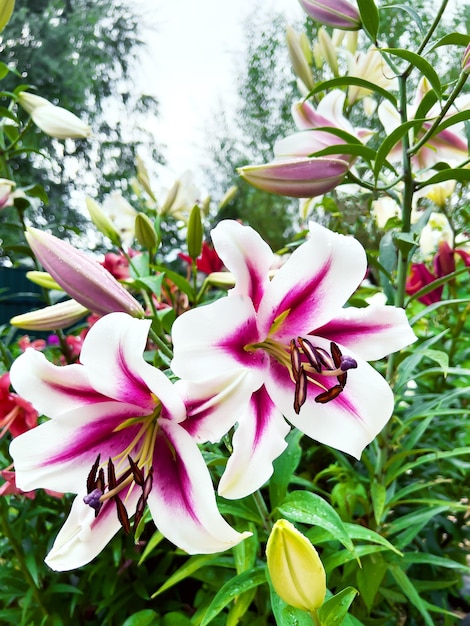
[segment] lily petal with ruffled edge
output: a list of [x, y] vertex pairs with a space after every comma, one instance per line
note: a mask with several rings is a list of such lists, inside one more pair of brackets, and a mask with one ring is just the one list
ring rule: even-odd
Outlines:
[[[97, 321], [86, 336], [81, 355], [81, 364], [58, 366], [49, 363], [42, 353], [29, 349], [15, 361], [11, 369], [11, 380], [18, 393], [52, 419], [12, 440], [10, 450], [15, 463], [17, 485], [25, 490], [41, 487], [80, 494], [47, 559], [51, 568], [63, 570], [81, 566], [98, 554], [123, 524], [116, 511], [118, 497], [131, 519], [138, 501], [144, 497], [158, 526], [169, 540], [189, 553], [207, 553], [221, 551], [238, 543], [248, 535], [233, 530], [218, 512], [210, 475], [195, 441], [186, 429], [187, 414], [183, 399], [166, 376], [143, 359], [150, 322], [133, 318], [124, 313], [113, 313]], [[97, 487], [99, 498], [94, 509], [82, 499]], [[147, 481], [143, 488], [130, 465], [129, 456]], [[103, 470], [99, 485], [93, 478], [100, 466]], [[111, 479], [108, 458], [114, 468], [116, 479]], [[176, 514], [179, 524], [173, 524]]]
[[[267, 266], [271, 257], [264, 241], [250, 228], [226, 219], [211, 232], [215, 249], [235, 278], [235, 286], [226, 297], [208, 305], [186, 312], [175, 321], [173, 328], [174, 358], [172, 362], [173, 371], [184, 380], [202, 383], [214, 376], [244, 374], [250, 399], [248, 409], [245, 401], [238, 414], [238, 428], [233, 439], [234, 451], [218, 489], [227, 497], [241, 497], [257, 489], [272, 473], [272, 461], [282, 452], [284, 435], [281, 414], [310, 437], [357, 457], [388, 421], [393, 410], [393, 395], [387, 383], [365, 360], [380, 358], [413, 342], [416, 338], [409, 325], [403, 310], [388, 306], [375, 306], [364, 309], [344, 306], [366, 274], [366, 257], [363, 248], [355, 239], [334, 233], [316, 224], [310, 226], [310, 239], [299, 247], [269, 282]], [[319, 356], [319, 364], [309, 360], [309, 351]], [[263, 428], [262, 414], [271, 427]], [[250, 255], [246, 249], [247, 237], [250, 241]]]

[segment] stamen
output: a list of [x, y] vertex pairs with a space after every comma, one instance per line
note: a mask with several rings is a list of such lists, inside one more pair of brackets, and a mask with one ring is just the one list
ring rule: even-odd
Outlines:
[[[346, 384], [348, 370], [357, 368], [357, 361], [351, 356], [342, 354], [340, 348], [333, 342], [329, 343], [331, 354], [323, 348], [314, 345], [306, 338], [298, 337], [297, 340], [291, 339], [290, 346], [291, 374], [295, 383], [294, 404], [294, 410], [298, 414], [307, 397], [307, 383], [310, 382], [324, 390], [314, 398], [317, 403], [326, 403], [336, 398], [343, 390]], [[337, 384], [328, 389], [315, 379], [314, 374], [337, 378]]]

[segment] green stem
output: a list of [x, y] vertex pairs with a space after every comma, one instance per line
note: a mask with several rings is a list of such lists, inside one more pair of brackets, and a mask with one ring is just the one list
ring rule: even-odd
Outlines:
[[149, 334], [149, 335], [154, 343], [155, 343], [162, 353], [170, 359], [174, 358], [173, 357], [173, 354], [171, 350], [165, 343], [151, 327]]
[[319, 617], [318, 613], [319, 612], [315, 610], [310, 612], [310, 617], [311, 615], [314, 626], [322, 626], [322, 623]]
[[252, 494], [253, 499], [261, 519], [263, 523], [263, 527], [268, 533], [272, 528], [272, 523], [269, 517], [269, 511], [267, 507], [261, 492], [258, 490]]
[[24, 554], [22, 549], [10, 527], [8, 520], [8, 511], [3, 497], [0, 501], [0, 508], [2, 509], [0, 517], [0, 528], [2, 533], [8, 541], [11, 547], [12, 547], [25, 580], [31, 588], [34, 597], [38, 605], [45, 616], [49, 617], [48, 611], [43, 604], [41, 599], [40, 592], [28, 568]]
[[435, 119], [431, 126], [428, 130], [415, 145], [410, 148], [408, 152], [410, 156], [416, 153], [421, 148], [431, 139], [439, 125], [443, 120], [453, 103], [455, 99], [461, 91], [468, 77], [468, 74], [462, 73], [457, 83], [438, 116]]
[[[437, 13], [435, 18], [421, 44], [415, 53], [421, 54], [429, 41], [440, 22], [446, 8], [449, 0], [443, 0], [443, 1]], [[409, 72], [410, 74], [413, 67], [412, 66]]]

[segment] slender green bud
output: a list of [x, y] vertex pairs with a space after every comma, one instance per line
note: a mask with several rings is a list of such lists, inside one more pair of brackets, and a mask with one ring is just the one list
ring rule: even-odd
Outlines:
[[92, 221], [98, 230], [104, 235], [110, 239], [113, 244], [119, 247], [121, 246], [121, 239], [118, 232], [109, 218], [104, 212], [97, 202], [87, 196], [86, 201], [86, 205]]
[[202, 248], [203, 233], [201, 215], [201, 210], [198, 205], [194, 205], [191, 211], [188, 222], [187, 233], [187, 238], [188, 254], [192, 259], [196, 259], [200, 256]]
[[54, 280], [50, 274], [46, 272], [38, 271], [34, 270], [26, 273], [26, 277], [32, 282], [46, 289], [53, 290], [63, 291], [62, 287]]
[[135, 225], [135, 235], [137, 240], [145, 249], [152, 250], [158, 247], [159, 243], [159, 238], [152, 222], [146, 214], [140, 212], [136, 214]]

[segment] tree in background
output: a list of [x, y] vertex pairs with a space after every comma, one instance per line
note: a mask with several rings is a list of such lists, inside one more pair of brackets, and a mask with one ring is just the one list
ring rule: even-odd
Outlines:
[[[10, 73], [3, 81], [2, 90], [10, 90], [22, 83], [37, 89], [39, 95], [72, 111], [93, 126], [92, 139], [60, 142], [37, 133], [37, 145], [44, 157], [36, 155], [25, 163], [24, 159], [11, 163], [12, 171], [1, 173], [5, 178], [13, 178], [19, 187], [32, 180], [43, 186], [49, 198], [49, 204], [38, 203], [36, 220], [48, 225], [54, 231], [78, 226], [84, 219], [77, 209], [82, 208], [85, 193], [100, 196], [115, 187], [126, 189], [135, 173], [136, 148], [144, 146], [154, 162], [162, 162], [161, 153], [150, 141], [148, 132], [143, 130], [143, 116], [157, 114], [156, 99], [136, 93], [134, 82], [137, 58], [142, 48], [140, 21], [133, 6], [122, 0], [17, 0], [11, 20], [0, 41], [0, 49], [6, 62], [21, 75]], [[9, 219], [7, 210], [2, 216], [4, 221]]]
[[245, 25], [245, 47], [238, 72], [237, 89], [238, 98], [236, 106], [228, 105], [216, 116], [214, 126], [210, 128], [211, 142], [209, 148], [210, 165], [207, 169], [208, 186], [213, 196], [220, 199], [231, 185], [237, 184], [239, 191], [234, 200], [225, 206], [217, 216], [217, 220], [225, 218], [239, 219], [257, 229], [275, 250], [281, 248], [290, 234], [297, 205], [287, 198], [274, 196], [258, 190], [241, 181], [236, 171], [239, 166], [270, 159], [275, 140], [293, 127], [289, 109], [296, 93], [295, 80], [285, 55], [285, 41], [286, 19], [281, 13], [274, 16], [255, 11], [247, 19]]

